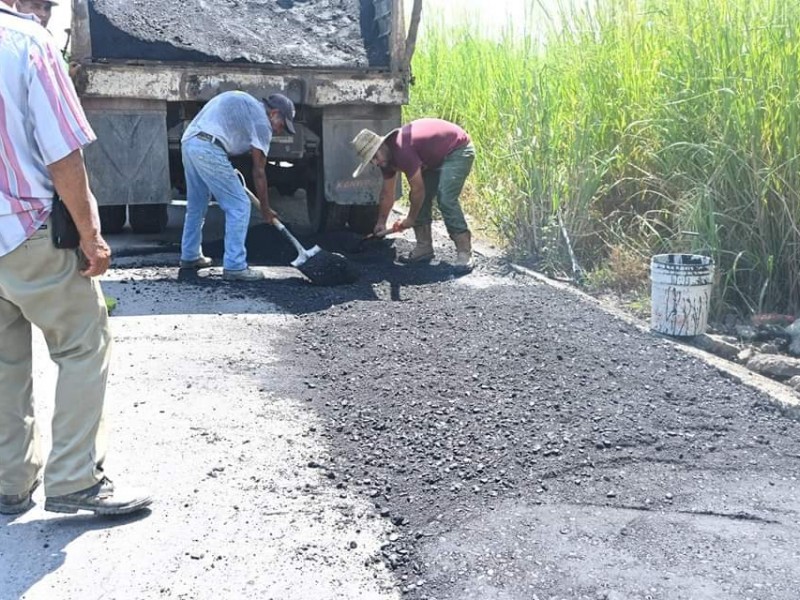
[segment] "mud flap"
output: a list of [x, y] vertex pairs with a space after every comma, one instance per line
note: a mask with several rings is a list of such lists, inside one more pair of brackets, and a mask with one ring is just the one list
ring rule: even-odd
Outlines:
[[323, 147], [325, 182], [325, 194], [327, 202], [339, 205], [364, 205], [377, 204], [382, 182], [382, 178], [377, 168], [368, 168], [355, 180], [352, 175], [358, 165], [358, 161], [350, 143], [359, 131], [366, 128], [383, 135], [400, 125], [401, 106], [344, 106], [327, 108], [323, 116]]
[[84, 98], [82, 102], [88, 119], [97, 136], [97, 140], [85, 149], [84, 154], [91, 187], [100, 205], [168, 204], [171, 196], [166, 123], [166, 102], [129, 99], [96, 99]]

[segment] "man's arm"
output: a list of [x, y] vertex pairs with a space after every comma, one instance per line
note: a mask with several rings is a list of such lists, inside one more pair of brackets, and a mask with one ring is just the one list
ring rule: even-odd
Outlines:
[[381, 191], [380, 193], [378, 215], [375, 227], [373, 233], [378, 234], [384, 232], [387, 227], [387, 220], [395, 201], [395, 194], [397, 182], [396, 174], [388, 179], [384, 179]]
[[425, 190], [424, 181], [421, 173], [421, 169], [418, 169], [413, 176], [407, 176], [407, 180], [410, 188], [409, 195], [409, 202], [410, 208], [406, 218], [394, 224], [393, 229], [398, 230], [408, 229], [414, 227], [425, 198]]
[[101, 234], [97, 204], [89, 186], [81, 148], [94, 141], [95, 136], [81, 107], [73, 85], [66, 76], [66, 69], [60, 53], [51, 36], [44, 33], [31, 41], [29, 63], [32, 68], [27, 72], [28, 118], [33, 128], [33, 137], [58, 194], [62, 199], [74, 221], [80, 237], [79, 246], [87, 261], [86, 267], [80, 274], [89, 277], [99, 275], [106, 271], [110, 263], [111, 251]]
[[255, 187], [255, 194], [259, 201], [261, 214], [265, 222], [272, 224], [274, 220], [278, 217], [277, 213], [271, 209], [268, 196], [268, 184], [266, 174], [267, 157], [262, 150], [255, 148], [251, 148], [252, 161], [253, 163], [252, 175]]
[[112, 252], [102, 236], [97, 203], [89, 187], [84, 161], [80, 150], [76, 150], [61, 159], [47, 166], [57, 192], [66, 206], [76, 225], [80, 238], [80, 248], [88, 262], [87, 268], [80, 273], [88, 277], [101, 275], [108, 269]]

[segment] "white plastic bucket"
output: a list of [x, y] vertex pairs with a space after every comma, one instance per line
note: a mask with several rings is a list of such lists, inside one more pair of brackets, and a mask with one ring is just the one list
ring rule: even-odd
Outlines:
[[702, 334], [706, 331], [711, 292], [713, 285], [714, 264], [710, 257], [691, 254], [661, 254], [651, 258], [651, 330], [674, 336], [693, 336]]

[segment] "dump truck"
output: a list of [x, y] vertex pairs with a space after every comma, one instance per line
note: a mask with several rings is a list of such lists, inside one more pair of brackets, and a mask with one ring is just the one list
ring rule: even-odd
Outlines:
[[[261, 99], [277, 91], [289, 96], [297, 106], [296, 135], [274, 136], [269, 152], [267, 172], [271, 202], [298, 233], [347, 226], [359, 232], [370, 231], [376, 219], [380, 174], [374, 169], [353, 180], [356, 160], [349, 143], [362, 127], [385, 133], [399, 125], [402, 107], [409, 100], [410, 64], [418, 27], [422, 0], [414, 0], [407, 32], [402, 0], [163, 0], [72, 0], [70, 61], [77, 92], [98, 139], [84, 151], [89, 180], [99, 204], [104, 232], [120, 232], [128, 221], [134, 233], [160, 233], [167, 226], [168, 206], [185, 200], [185, 182], [180, 154], [180, 139], [189, 123], [209, 99], [226, 90], [243, 90]], [[249, 156], [233, 158], [234, 165], [249, 178]]]

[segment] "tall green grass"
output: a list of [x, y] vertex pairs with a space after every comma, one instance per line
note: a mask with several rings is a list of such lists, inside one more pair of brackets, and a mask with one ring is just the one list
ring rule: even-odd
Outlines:
[[448, 25], [429, 14], [412, 65], [416, 81], [405, 117], [438, 116], [461, 124], [472, 135], [479, 153], [470, 187], [469, 212], [494, 229], [517, 257], [527, 257], [569, 272], [557, 217], [560, 213], [583, 268], [602, 267], [613, 249], [623, 249], [647, 261], [652, 254], [677, 250], [711, 254], [720, 272], [718, 307], [732, 306], [747, 311], [800, 310], [800, 82], [800, 4], [783, 0], [599, 0], [593, 10], [571, 8], [565, 4], [545, 18], [540, 3], [529, 0], [527, 23], [498, 37], [482, 33], [475, 19]]

